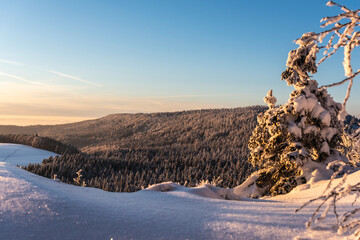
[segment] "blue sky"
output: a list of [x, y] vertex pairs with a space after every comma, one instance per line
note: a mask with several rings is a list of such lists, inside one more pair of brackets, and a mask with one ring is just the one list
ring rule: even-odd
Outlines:
[[[292, 89], [279, 79], [285, 67], [287, 52], [297, 47], [292, 41], [308, 31], [320, 31], [320, 18], [337, 14], [340, 10], [324, 6], [326, 1], [305, 0], [301, 1], [216, 1], [212, 0], [152, 1], [112, 1], [70, 0], [54, 1], [12, 0], [0, 2], [0, 92], [1, 122], [18, 124], [59, 123], [103, 116], [110, 113], [171, 111], [206, 108], [235, 107], [264, 104], [262, 100], [269, 89], [273, 89], [280, 104], [285, 103]], [[320, 66], [319, 71], [314, 77], [321, 85], [343, 80], [342, 55], [338, 56]], [[348, 107], [349, 113], [360, 114], [360, 80], [356, 79]], [[346, 90], [346, 86], [330, 90], [336, 100], [341, 102]], [[360, 6], [355, 0], [346, 5], [356, 10]], [[360, 67], [359, 57], [353, 57], [355, 69]]]

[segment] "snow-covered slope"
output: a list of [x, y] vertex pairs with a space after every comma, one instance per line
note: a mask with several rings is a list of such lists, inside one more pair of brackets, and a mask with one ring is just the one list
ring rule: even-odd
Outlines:
[[[11, 155], [5, 163], [0, 161], [0, 239], [121, 239], [291, 239], [298, 236], [319, 239], [340, 238], [330, 232], [320, 231], [305, 234], [305, 223], [310, 216], [314, 208], [309, 208], [297, 214], [293, 212], [315, 192], [310, 189], [299, 189], [287, 196], [258, 200], [232, 201], [221, 199], [219, 191], [206, 186], [190, 189], [175, 184], [167, 183], [134, 193], [110, 193], [98, 189], [73, 186], [58, 182], [38, 176], [18, 168], [7, 161], [11, 159]], [[325, 186], [326, 182], [318, 184], [316, 191], [320, 191]], [[359, 178], [360, 174], [356, 173], [349, 177], [353, 179]], [[1, 154], [5, 145], [1, 145]]]
[[58, 155], [58, 154], [24, 145], [7, 143], [0, 143], [0, 162], [8, 162], [12, 164], [22, 166], [26, 166], [30, 163], [41, 163], [43, 159], [47, 158], [50, 156], [54, 156]]

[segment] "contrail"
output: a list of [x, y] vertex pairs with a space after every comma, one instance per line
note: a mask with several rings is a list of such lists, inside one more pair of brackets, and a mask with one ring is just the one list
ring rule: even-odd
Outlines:
[[23, 66], [25, 65], [23, 64], [18, 62], [2, 59], [0, 59], [0, 62], [12, 65]]
[[[71, 79], [75, 80], [88, 84], [99, 87], [102, 87], [102, 85], [100, 84], [85, 80], [78, 77], [66, 74], [51, 70], [42, 68], [34, 67], [31, 68], [33, 68], [49, 72], [56, 75]], [[14, 61], [7, 60], [3, 59], [0, 59], [0, 62], [12, 65], [23, 66], [29, 66], [28, 65]], [[20, 77], [18, 77], [14, 75], [3, 73], [0, 74], [2, 75], [16, 79], [31, 83], [36, 84], [41, 84], [36, 82], [35, 82], [24, 79]], [[30, 66], [28, 67], [32, 67]]]
[[15, 79], [29, 83], [37, 85], [41, 84], [41, 83], [34, 81], [28, 80], [21, 77], [15, 75], [9, 74], [2, 72], [0, 72], [0, 76], [1, 75], [11, 78]]
[[75, 76], [73, 76], [66, 74], [58, 72], [51, 70], [46, 70], [49, 72], [63, 77], [79, 81], [85, 83], [95, 86], [100, 87], [102, 87], [102, 85], [100, 84], [85, 80]]

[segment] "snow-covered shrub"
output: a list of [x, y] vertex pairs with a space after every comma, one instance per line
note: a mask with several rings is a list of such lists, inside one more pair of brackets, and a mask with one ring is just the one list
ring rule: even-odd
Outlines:
[[[344, 134], [343, 120], [346, 115], [345, 105], [349, 97], [354, 78], [359, 74], [360, 70], [354, 73], [351, 64], [351, 54], [353, 49], [360, 44], [360, 33], [356, 31], [360, 23], [359, 10], [354, 11], [330, 1], [327, 6], [339, 6], [343, 12], [337, 16], [323, 18], [324, 23], [322, 28], [334, 24], [332, 28], [319, 33], [305, 33], [300, 39], [295, 40], [299, 47], [289, 52], [285, 70], [281, 77], [288, 85], [292, 85], [295, 89], [291, 94], [287, 104], [275, 108], [276, 99], [270, 90], [264, 100], [270, 108], [258, 117], [258, 124], [251, 137], [248, 145], [251, 152], [249, 161], [260, 170], [251, 176], [252, 181], [247, 183], [253, 190], [251, 197], [258, 197], [269, 194], [274, 195], [286, 193], [298, 185], [307, 182], [315, 169], [321, 169], [323, 174], [330, 176], [338, 169], [340, 165], [349, 163], [345, 151], [347, 143]], [[309, 75], [317, 73], [317, 65], [316, 61], [319, 50], [324, 49], [325, 57], [318, 62], [318, 65], [342, 47], [344, 48], [344, 67], [347, 78], [340, 82], [325, 86], [319, 87], [318, 82]], [[350, 82], [343, 104], [335, 102], [326, 89], [346, 82]], [[319, 46], [324, 38], [330, 35], [328, 42], [325, 46]], [[325, 168], [331, 163], [332, 168]], [[337, 43], [333, 43], [335, 39], [339, 39]]]

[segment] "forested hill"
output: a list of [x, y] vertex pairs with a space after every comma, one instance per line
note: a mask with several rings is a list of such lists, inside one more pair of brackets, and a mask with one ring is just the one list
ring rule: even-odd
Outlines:
[[44, 160], [42, 165], [29, 165], [27, 169], [32, 172], [50, 178], [57, 176], [62, 182], [73, 183], [78, 171], [82, 169], [82, 180], [88, 186], [111, 191], [123, 191], [130, 192], [139, 190], [152, 184], [168, 181], [176, 182], [188, 186], [194, 186], [203, 180], [216, 181], [217, 185], [224, 187], [234, 187], [240, 184], [254, 170], [247, 160], [249, 152], [247, 144], [252, 131], [256, 125], [257, 115], [265, 110], [264, 106], [241, 108], [188, 111], [169, 113], [137, 114], [113, 114], [100, 119], [70, 124], [49, 126], [13, 127], [0, 126], [0, 133], [33, 134], [54, 138], [64, 143], [74, 145], [88, 154], [67, 154], [57, 157]]
[[[44, 160], [42, 165], [29, 165], [27, 170], [46, 177], [52, 178], [56, 175], [62, 182], [73, 183], [78, 171], [82, 169], [82, 180], [90, 187], [95, 187], [111, 191], [136, 191], [152, 184], [168, 181], [177, 182], [183, 185], [194, 186], [203, 180], [216, 181], [217, 185], [223, 187], [236, 187], [254, 170], [248, 161], [249, 152], [247, 145], [250, 136], [257, 123], [257, 115], [267, 108], [260, 106], [241, 108], [187, 111], [170, 113], [136, 114], [114, 114], [99, 119], [63, 125], [18, 127], [14, 126], [0, 126], [0, 134], [36, 134], [40, 136], [54, 138], [64, 143], [74, 145], [88, 154], [67, 154], [57, 157]], [[358, 119], [346, 118], [351, 130], [355, 130], [358, 125]]]
[[210, 147], [214, 145], [209, 143], [218, 142], [217, 146], [227, 148], [242, 147], [236, 151], [243, 151], [246, 147], [246, 143], [252, 130], [256, 124], [256, 117], [259, 113], [264, 111], [266, 107], [258, 106], [229, 109], [222, 109], [200, 110], [164, 113], [138, 114], [113, 114], [102, 118], [69, 124], [53, 125], [46, 125], [24, 126], [26, 127], [0, 125], [0, 134], [37, 134], [40, 136], [50, 137], [65, 143], [73, 145], [86, 152], [94, 152], [112, 150], [123, 148], [154, 148], [170, 146], [173, 147], [182, 145], [195, 146], [206, 146]]

